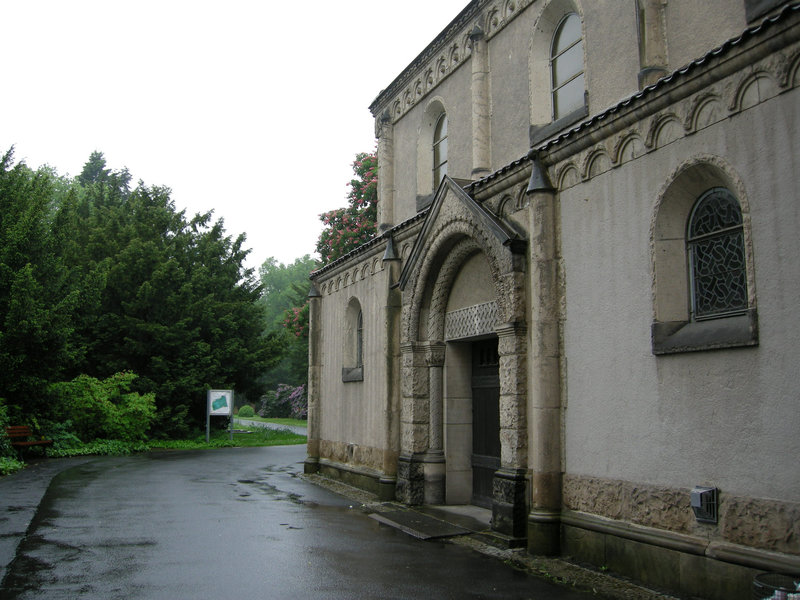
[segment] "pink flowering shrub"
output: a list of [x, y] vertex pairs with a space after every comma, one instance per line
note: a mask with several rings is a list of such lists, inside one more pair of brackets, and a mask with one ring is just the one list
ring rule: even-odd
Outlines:
[[349, 182], [348, 206], [324, 213], [319, 217], [325, 226], [318, 240], [316, 248], [321, 257], [323, 264], [327, 264], [339, 258], [372, 239], [376, 235], [378, 166], [376, 152], [371, 153], [359, 153], [353, 163], [354, 178]]
[[307, 419], [308, 407], [308, 402], [306, 388], [306, 384], [296, 387], [283, 384], [279, 384], [276, 390], [268, 393], [263, 397], [260, 408], [258, 412], [259, 416], [267, 418], [284, 418]]
[[307, 300], [301, 307], [293, 307], [284, 311], [283, 327], [290, 331], [296, 338], [308, 338], [309, 305]]

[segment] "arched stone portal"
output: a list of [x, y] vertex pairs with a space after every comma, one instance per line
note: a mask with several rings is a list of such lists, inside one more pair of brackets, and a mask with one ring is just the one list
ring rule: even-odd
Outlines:
[[[498, 342], [500, 468], [494, 473], [492, 484], [493, 529], [512, 538], [524, 538], [526, 527], [527, 423], [526, 414], [527, 393], [526, 386], [527, 332], [525, 321], [525, 243], [448, 178], [440, 186], [399, 282], [403, 297], [401, 333], [401, 376], [402, 380], [401, 439], [397, 486], [398, 499], [409, 504], [441, 504], [447, 502], [448, 489], [460, 502], [464, 495], [464, 438], [445, 449], [445, 426], [454, 426], [446, 432], [455, 435], [458, 418], [445, 420], [445, 410], [463, 413], [466, 395], [464, 388], [466, 359], [464, 341], [495, 336]], [[474, 282], [479, 288], [462, 298], [448, 310], [460, 274], [468, 280], [471, 272], [479, 272], [487, 281]], [[448, 317], [462, 321], [458, 326], [448, 322]], [[448, 485], [448, 477], [457, 479]]]

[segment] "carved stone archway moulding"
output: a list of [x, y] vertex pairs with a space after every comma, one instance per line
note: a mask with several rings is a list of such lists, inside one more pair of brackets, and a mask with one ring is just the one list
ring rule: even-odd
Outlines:
[[524, 538], [526, 507], [527, 444], [526, 392], [527, 345], [525, 272], [527, 243], [472, 198], [450, 178], [444, 178], [401, 274], [399, 284], [403, 294], [401, 325], [401, 377], [403, 384], [401, 411], [401, 454], [398, 467], [398, 499], [407, 503], [443, 503], [446, 471], [442, 434], [444, 405], [443, 370], [445, 363], [445, 326], [448, 298], [459, 271], [469, 258], [479, 253], [485, 257], [491, 274], [493, 303], [496, 307], [494, 333], [498, 336], [500, 360], [500, 414], [501, 468], [494, 476], [493, 521], [496, 532], [512, 537]]

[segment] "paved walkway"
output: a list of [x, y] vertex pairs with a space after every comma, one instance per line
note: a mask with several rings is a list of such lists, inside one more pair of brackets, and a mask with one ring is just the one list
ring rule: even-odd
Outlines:
[[[555, 578], [603, 597], [648, 600], [664, 598], [651, 591], [559, 560], [533, 557], [520, 550], [503, 550], [482, 544], [480, 537], [456, 531], [435, 531], [414, 513], [401, 518], [398, 511], [416, 512], [395, 503], [380, 503], [364, 492], [318, 476], [302, 476], [305, 446], [155, 452], [127, 457], [94, 457], [41, 460], [12, 475], [0, 478], [0, 596], [3, 600], [35, 598], [96, 599], [126, 598], [226, 598], [232, 596], [326, 598], [507, 598], [583, 600], [590, 596], [547, 582]], [[487, 528], [486, 515], [481, 511], [420, 507], [418, 511], [475, 532]], [[447, 542], [415, 539], [445, 535]]]
[[299, 435], [307, 435], [307, 427], [294, 426], [265, 422], [234, 417], [234, 424], [240, 423], [239, 424], [249, 427], [260, 427], [272, 429], [287, 429]]
[[62, 471], [92, 460], [88, 458], [76, 458], [74, 459], [47, 459], [31, 462], [24, 470], [0, 478], [0, 583], [5, 576], [8, 568], [14, 558], [19, 544], [26, 535], [37, 512], [39, 506], [53, 478]]
[[[78, 463], [54, 460], [1, 482], [0, 493], [16, 490], [17, 502], [34, 513], [0, 584], [0, 597], [6, 600], [50, 599], [88, 600], [188, 598], [213, 600], [234, 597], [272, 598], [483, 599], [586, 600], [592, 597], [530, 576], [466, 547], [434, 541], [424, 542], [370, 519], [364, 506], [300, 478], [305, 451], [301, 445], [280, 447], [154, 452], [126, 457], [101, 457]], [[40, 496], [48, 476], [54, 476], [36, 509], [34, 496]], [[22, 527], [13, 527], [17, 539]], [[26, 500], [23, 490], [34, 495]]]

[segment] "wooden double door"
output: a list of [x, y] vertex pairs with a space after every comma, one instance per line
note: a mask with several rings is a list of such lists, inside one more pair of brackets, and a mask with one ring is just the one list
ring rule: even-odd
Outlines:
[[488, 508], [492, 507], [494, 473], [500, 468], [500, 437], [499, 398], [500, 394], [498, 342], [496, 338], [491, 340], [483, 340], [472, 344], [472, 444], [472, 504]]

